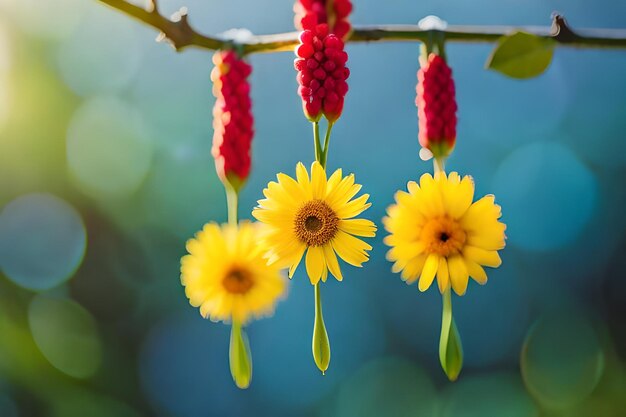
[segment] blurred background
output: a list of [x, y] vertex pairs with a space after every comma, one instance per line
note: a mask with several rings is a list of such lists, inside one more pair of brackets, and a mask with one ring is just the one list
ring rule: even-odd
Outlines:
[[[381, 220], [396, 191], [433, 167], [418, 157], [415, 93], [418, 43], [349, 44], [350, 85], [344, 115], [334, 128], [328, 167], [354, 173], [374, 204], [366, 214], [380, 226], [369, 263], [362, 269], [346, 267], [342, 284], [330, 280], [324, 287], [324, 311], [333, 349], [330, 371], [322, 378], [312, 360], [310, 344], [313, 320], [313, 290], [301, 268], [273, 318], [255, 322], [248, 328], [254, 363], [253, 385], [243, 392], [233, 386], [228, 366], [228, 326], [206, 321], [189, 305], [179, 281], [179, 261], [186, 241], [209, 220], [226, 221], [226, 201], [211, 158], [211, 53], [191, 49], [177, 55], [168, 45], [155, 43], [155, 31], [93, 0], [0, 0], [0, 417], [139, 417], [263, 416], [622, 417], [626, 414], [626, 215], [626, 51], [557, 49], [550, 69], [540, 77], [520, 82], [483, 69], [492, 44], [450, 44], [447, 51], [457, 84], [459, 108], [458, 146], [447, 167], [475, 177], [478, 196], [493, 192], [502, 206], [509, 239], [501, 268], [489, 272], [489, 283], [483, 288], [472, 282], [465, 297], [452, 300], [465, 351], [465, 368], [456, 384], [446, 381], [437, 357], [442, 298], [434, 288], [423, 294], [390, 272]], [[311, 127], [302, 115], [290, 53], [253, 55], [252, 95], [256, 121], [252, 176], [242, 194], [241, 216], [247, 219], [265, 184], [280, 171], [293, 174], [296, 161], [313, 161]], [[433, 13], [453, 24], [498, 25], [549, 25], [552, 10], [563, 11], [572, 27], [626, 27], [626, 2], [612, 0], [396, 1], [355, 0], [353, 24], [413, 23]], [[292, 0], [160, 0], [164, 15], [188, 5], [192, 25], [214, 35], [236, 26], [261, 34], [293, 30]]]

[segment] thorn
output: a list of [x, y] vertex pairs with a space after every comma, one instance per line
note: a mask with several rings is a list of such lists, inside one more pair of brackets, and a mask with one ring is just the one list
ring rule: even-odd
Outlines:
[[563, 43], [573, 42], [580, 37], [570, 28], [565, 19], [563, 15], [555, 11], [552, 13], [552, 17], [551, 36], [556, 40]]
[[160, 32], [155, 39], [156, 42], [159, 43], [165, 40], [166, 40], [167, 37], [165, 33], [164, 32]]

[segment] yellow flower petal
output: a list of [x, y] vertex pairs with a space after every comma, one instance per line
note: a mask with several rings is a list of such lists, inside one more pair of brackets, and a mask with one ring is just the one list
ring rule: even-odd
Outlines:
[[331, 243], [323, 246], [324, 255], [326, 263], [329, 269], [332, 274], [338, 281], [342, 281], [343, 277], [340, 268], [336, 255], [333, 249]]
[[372, 221], [365, 219], [341, 219], [338, 225], [340, 230], [342, 230], [347, 233], [357, 236], [368, 237], [374, 237], [377, 229], [376, 225]]
[[449, 273], [452, 286], [453, 289], [457, 295], [464, 295], [468, 284], [468, 273], [466, 265], [462, 257], [457, 255], [458, 256], [453, 256], [448, 259]]
[[473, 261], [481, 265], [495, 268], [501, 266], [501, 261], [500, 257], [496, 251], [490, 251], [470, 246], [466, 246], [463, 250], [463, 255]]
[[327, 186], [327, 195], [325, 200], [331, 207], [335, 207], [339, 205], [342, 200], [346, 202], [350, 199], [345, 197], [349, 191], [350, 191], [355, 184], [355, 178], [353, 174], [350, 174], [342, 179], [337, 185], [332, 186]]
[[208, 224], [187, 243], [189, 254], [181, 258], [181, 281], [191, 305], [199, 307], [201, 315], [214, 321], [235, 321], [244, 324], [252, 318], [272, 313], [276, 302], [285, 292], [285, 283], [278, 266], [268, 265], [263, 252], [256, 243], [261, 239], [261, 229], [251, 222], [242, 222], [238, 226], [226, 225]]
[[486, 284], [488, 279], [487, 275], [482, 267], [476, 263], [472, 261], [466, 259], [465, 261], [469, 275], [473, 279], [478, 283], [482, 285]]
[[[278, 182], [270, 182], [263, 192], [266, 198], [259, 201], [259, 206], [253, 210], [253, 216], [266, 225], [264, 236], [258, 243], [265, 248], [265, 255], [269, 264], [291, 268], [288, 274], [292, 277], [306, 250], [305, 264], [312, 284], [327, 278], [329, 272], [340, 281], [342, 277], [337, 256], [353, 265], [360, 266], [369, 259], [368, 252], [372, 249], [370, 245], [354, 236], [373, 237], [376, 231], [376, 225], [368, 220], [353, 218], [368, 208], [371, 204], [367, 203], [368, 195], [363, 195], [351, 201], [362, 187], [355, 183], [353, 174], [343, 178], [341, 169], [336, 171], [328, 178], [325, 171], [318, 162], [313, 162], [310, 174], [302, 163], [297, 164], [295, 179], [282, 173], [277, 175]], [[253, 243], [249, 241], [250, 250], [260, 250]]]
[[[383, 224], [390, 235], [384, 238], [384, 243], [392, 248], [387, 252], [386, 258], [393, 262], [392, 272], [401, 272], [402, 279], [411, 283], [416, 273], [416, 266], [422, 267], [418, 288], [427, 289], [436, 275], [441, 293], [451, 288], [459, 295], [465, 294], [470, 276], [478, 282], [484, 284], [488, 279], [482, 266], [498, 267], [502, 262], [497, 251], [505, 247], [505, 235], [506, 225], [500, 222], [501, 208], [496, 204], [493, 196], [486, 196], [471, 204], [474, 197], [474, 181], [468, 176], [462, 177], [454, 171], [447, 175], [438, 172], [434, 177], [428, 173], [421, 176], [419, 183], [411, 182], [407, 184], [407, 192], [401, 190], [395, 194], [395, 203], [387, 209], [387, 216], [383, 218]], [[422, 259], [426, 259], [423, 265], [419, 263]]]
[[299, 244], [297, 250], [296, 250], [292, 259], [288, 259], [288, 261], [291, 265], [289, 269], [288, 276], [290, 278], [292, 278], [295, 273], [296, 270], [300, 263], [303, 256], [305, 249], [306, 251], [306, 246], [303, 244]]
[[319, 200], [323, 199], [326, 195], [327, 183], [326, 174], [320, 163], [316, 161], [313, 164], [311, 169], [312, 171], [312, 182], [311, 180], [312, 188], [312, 198]]
[[429, 288], [433, 281], [438, 269], [439, 265], [439, 256], [435, 254], [430, 254], [426, 259], [421, 275], [418, 282], [418, 289], [423, 292]]
[[335, 237], [331, 242], [333, 248], [339, 256], [347, 263], [358, 267], [362, 266], [362, 263], [368, 261], [368, 256], [365, 251], [372, 249], [370, 245], [361, 240], [350, 235], [340, 230], [337, 233]]
[[421, 255], [412, 259], [404, 266], [398, 270], [393, 272], [398, 272], [402, 271], [401, 278], [409, 284], [415, 282], [420, 275], [424, 266], [427, 256], [425, 255]]
[[292, 178], [280, 172], [277, 176], [279, 183], [285, 190], [288, 194], [292, 196], [295, 201], [304, 201], [309, 199], [308, 195], [304, 188], [300, 185]]
[[337, 215], [340, 219], [349, 219], [355, 217], [360, 214], [371, 206], [371, 203], [366, 203], [369, 197], [369, 194], [363, 194], [363, 195], [338, 208], [334, 209]]
[[327, 185], [327, 194], [337, 186], [343, 178], [342, 171], [342, 169], [338, 169], [328, 178]]
[[439, 264], [437, 274], [437, 281], [440, 292], [443, 293], [448, 288], [450, 284], [449, 273], [449, 267], [447, 259], [444, 257], [439, 257]]
[[311, 184], [308, 173], [304, 165], [300, 161], [296, 167], [296, 173], [297, 183], [304, 191], [306, 199], [312, 199], [312, 189]]
[[322, 276], [323, 271], [326, 267], [322, 248], [318, 246], [313, 246], [308, 248], [306, 256], [306, 267], [307, 273], [312, 284], [314, 285], [318, 283]]

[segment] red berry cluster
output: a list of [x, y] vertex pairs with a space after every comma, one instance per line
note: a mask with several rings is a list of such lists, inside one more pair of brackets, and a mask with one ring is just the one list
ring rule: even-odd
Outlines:
[[457, 119], [456, 115], [457, 107], [455, 96], [455, 87], [451, 69], [441, 56], [431, 53], [426, 63], [418, 72], [418, 80], [416, 104], [418, 108], [419, 128], [419, 142], [421, 146], [432, 151], [435, 156], [445, 156], [451, 151], [455, 144]]
[[307, 118], [312, 121], [318, 121], [322, 114], [332, 123], [339, 118], [343, 110], [344, 98], [348, 90], [348, 85], [346, 81], [350, 74], [349, 69], [345, 66], [348, 58], [347, 54], [344, 50], [344, 43], [337, 35], [329, 33], [327, 24], [319, 24], [312, 30], [304, 30], [300, 36], [301, 43], [295, 51], [298, 57], [293, 63], [298, 72], [297, 79], [299, 84], [298, 93], [303, 101], [303, 109]]
[[328, 24], [330, 32], [343, 39], [350, 33], [351, 27], [348, 17], [352, 10], [352, 4], [350, 0], [299, 0], [294, 4], [295, 20], [295, 27], [299, 30], [313, 29], [319, 24]]
[[213, 57], [214, 68], [211, 73], [211, 79], [213, 83], [213, 93], [216, 98], [213, 114], [213, 122], [214, 132], [212, 154], [215, 159], [217, 172], [221, 179], [237, 187], [248, 177], [251, 163], [250, 156], [251, 143], [254, 133], [250, 94], [250, 86], [247, 80], [253, 68], [238, 56], [233, 50], [217, 51]]

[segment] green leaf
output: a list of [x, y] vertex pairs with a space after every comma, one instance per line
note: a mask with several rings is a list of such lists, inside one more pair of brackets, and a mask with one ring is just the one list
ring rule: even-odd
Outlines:
[[486, 67], [504, 74], [513, 78], [524, 79], [535, 77], [543, 73], [548, 67], [552, 59], [554, 48], [556, 43], [553, 39], [541, 37], [524, 32], [516, 32], [501, 38], [486, 63]]

